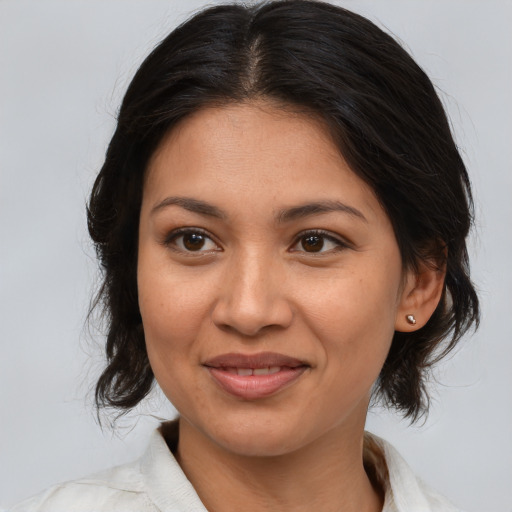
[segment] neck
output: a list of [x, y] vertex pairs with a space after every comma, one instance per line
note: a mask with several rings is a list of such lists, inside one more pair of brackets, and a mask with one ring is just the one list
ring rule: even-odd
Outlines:
[[246, 456], [227, 451], [210, 440], [184, 419], [180, 419], [177, 459], [184, 472], [193, 485], [209, 512], [225, 512], [236, 510], [247, 512], [281, 511], [358, 512], [381, 512], [383, 500], [382, 492], [371, 484], [363, 465], [363, 429], [356, 435], [344, 435], [343, 428], [337, 428], [313, 443], [291, 453], [269, 457]]

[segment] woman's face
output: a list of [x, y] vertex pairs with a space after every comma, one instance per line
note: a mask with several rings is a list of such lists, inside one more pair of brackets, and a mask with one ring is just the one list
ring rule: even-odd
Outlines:
[[370, 188], [349, 169], [322, 124], [303, 114], [287, 113], [260, 102], [205, 109], [185, 119], [163, 140], [150, 163], [145, 183], [140, 221], [138, 272], [139, 301], [150, 362], [158, 383], [189, 426], [224, 449], [247, 455], [274, 455], [291, 452], [337, 430], [362, 431], [371, 388], [388, 354], [397, 318], [406, 314], [402, 304], [403, 276], [400, 254], [390, 222]]

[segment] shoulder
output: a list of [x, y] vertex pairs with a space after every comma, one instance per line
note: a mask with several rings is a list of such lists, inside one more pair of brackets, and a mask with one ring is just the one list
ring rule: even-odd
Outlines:
[[116, 467], [89, 477], [57, 485], [40, 494], [21, 503], [12, 508], [8, 512], [156, 512], [162, 510], [189, 512], [207, 512], [194, 489], [174, 457], [172, 451], [177, 444], [177, 422], [163, 423], [153, 434], [144, 455], [135, 462]]
[[139, 468], [138, 462], [112, 468], [108, 470], [85, 478], [56, 485], [39, 494], [20, 503], [7, 512], [76, 512], [105, 511], [114, 512], [118, 511], [129, 512], [133, 511], [142, 512], [152, 512], [157, 510], [152, 504], [145, 491]]
[[412, 511], [431, 512], [463, 512], [447, 499], [432, 489], [416, 476], [410, 467], [393, 446], [384, 440], [368, 432], [365, 436], [365, 450], [370, 453], [372, 464], [378, 466], [375, 470], [382, 485], [385, 490], [385, 504], [383, 512], [408, 512]]

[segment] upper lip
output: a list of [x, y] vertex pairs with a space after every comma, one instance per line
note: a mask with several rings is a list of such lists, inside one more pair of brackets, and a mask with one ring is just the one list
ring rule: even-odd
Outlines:
[[262, 352], [255, 354], [229, 353], [219, 355], [207, 360], [202, 365], [215, 368], [254, 368], [277, 367], [289, 367], [294, 368], [302, 366], [309, 366], [305, 362], [292, 357], [277, 353], [269, 352]]

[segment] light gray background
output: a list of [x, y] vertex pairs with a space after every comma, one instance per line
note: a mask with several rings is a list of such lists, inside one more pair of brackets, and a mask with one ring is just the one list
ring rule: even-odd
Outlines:
[[[97, 279], [95, 257], [85, 230], [84, 204], [114, 126], [115, 111], [131, 76], [154, 43], [205, 1], [123, 0], [0, 0], [0, 416], [0, 505], [7, 506], [52, 484], [137, 457], [157, 422], [148, 412], [165, 416], [172, 412], [160, 409], [158, 396], [139, 412], [126, 419], [117, 437], [107, 430], [103, 435], [94, 420], [89, 391], [101, 367], [101, 336], [84, 328], [87, 305]], [[430, 419], [421, 427], [410, 428], [393, 415], [376, 410], [370, 414], [368, 428], [392, 441], [421, 477], [469, 512], [512, 512], [512, 354], [511, 333], [512, 173], [511, 169], [512, 121], [512, 3], [504, 0], [342, 0], [338, 3], [368, 16], [401, 38], [441, 90], [474, 184], [478, 218], [478, 231], [472, 242], [474, 278], [481, 292], [483, 320], [480, 332], [462, 342], [460, 350], [440, 368]]]

